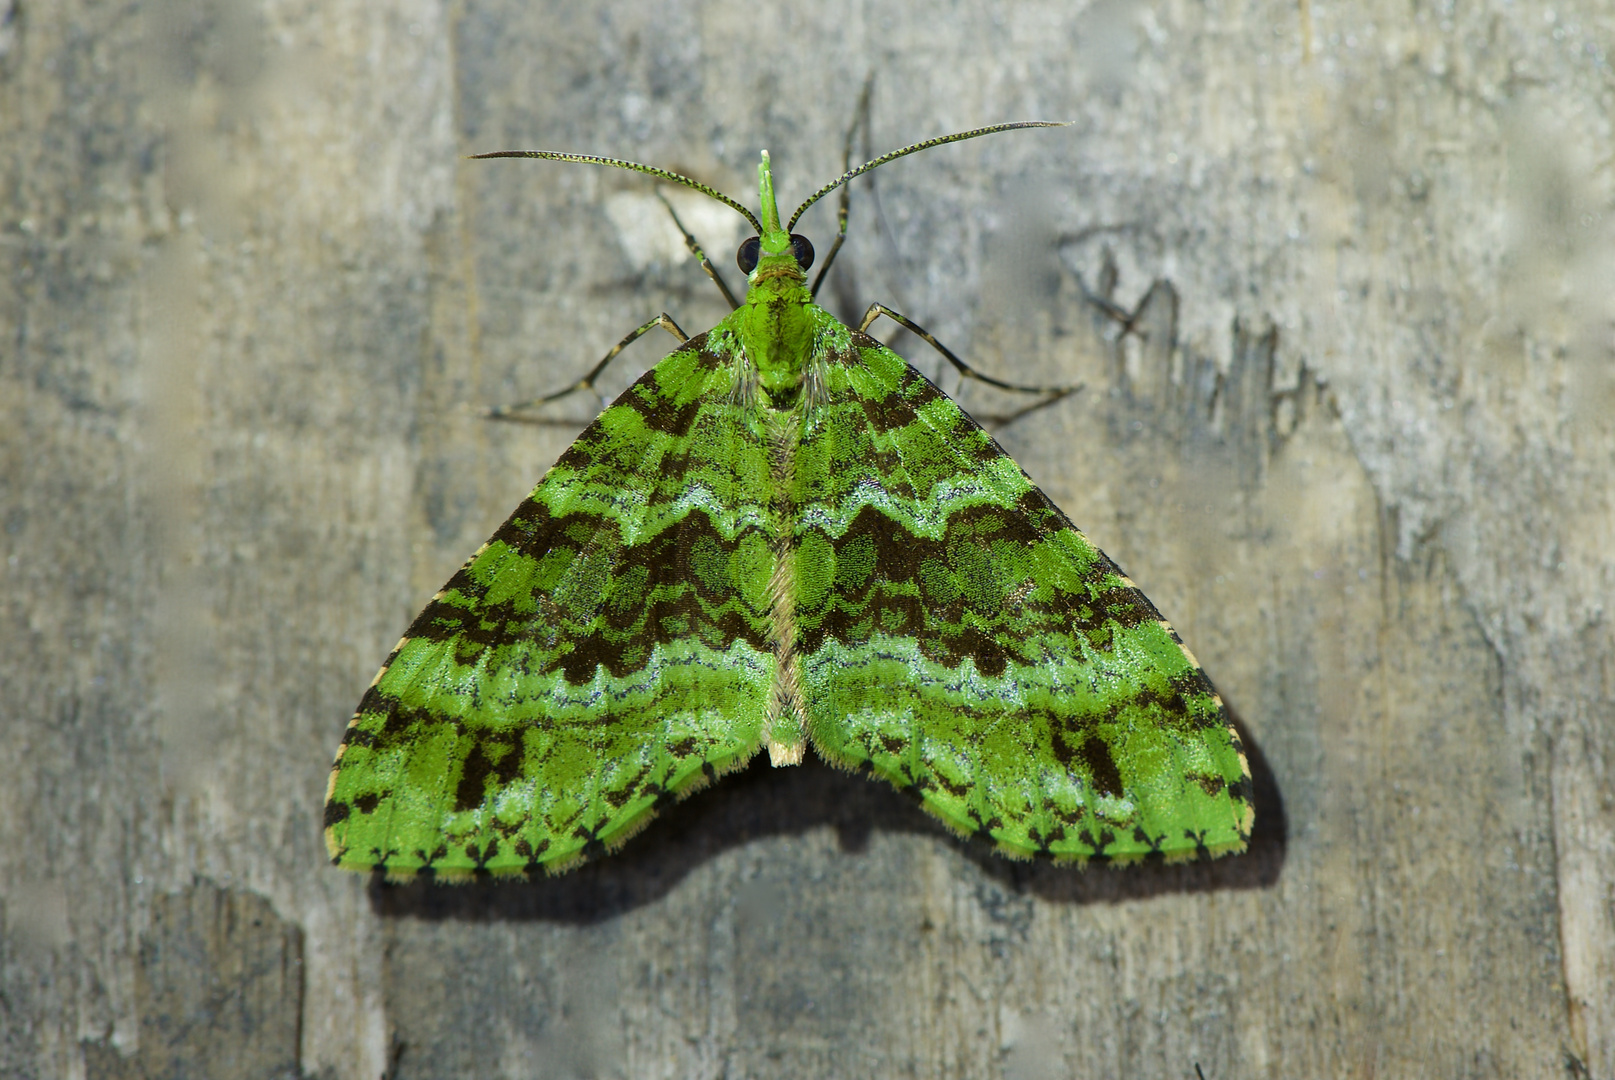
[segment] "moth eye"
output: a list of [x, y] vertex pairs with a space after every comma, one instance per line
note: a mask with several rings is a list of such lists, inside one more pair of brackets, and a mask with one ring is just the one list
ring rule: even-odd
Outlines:
[[752, 236], [742, 242], [737, 252], [737, 263], [742, 272], [748, 275], [756, 268], [760, 254], [760, 237]]
[[793, 254], [801, 269], [805, 271], [811, 267], [814, 261], [815, 253], [813, 246], [807, 238], [798, 234], [791, 234], [790, 238]]

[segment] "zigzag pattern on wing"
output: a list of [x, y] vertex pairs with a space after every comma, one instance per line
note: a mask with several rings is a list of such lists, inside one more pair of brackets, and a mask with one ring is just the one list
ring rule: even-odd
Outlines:
[[924, 377], [878, 343], [861, 335], [826, 375], [827, 401], [810, 417], [796, 456], [796, 639], [813, 743], [829, 760], [870, 770], [916, 795], [927, 809], [958, 830], [988, 837], [1007, 854], [1127, 860], [1149, 856], [1176, 858], [1243, 850], [1252, 820], [1248, 769], [1238, 740], [1209, 681], [1147, 598], [1053, 506], [991, 438]]
[[403, 875], [426, 869], [442, 876], [562, 869], [620, 843], [664, 806], [744, 762], [758, 749], [774, 661], [768, 637], [768, 584], [776, 559], [759, 506], [767, 504], [768, 458], [748, 416], [732, 405], [732, 356], [722, 343], [696, 338], [649, 371], [586, 430], [482, 549], [465, 564], [411, 626], [359, 706], [333, 768], [326, 813], [328, 846], [336, 863]]

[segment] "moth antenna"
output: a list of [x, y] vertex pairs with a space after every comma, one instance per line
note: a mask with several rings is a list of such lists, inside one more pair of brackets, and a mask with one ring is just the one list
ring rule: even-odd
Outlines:
[[743, 216], [757, 233], [762, 233], [762, 225], [756, 216], [739, 202], [706, 184], [674, 172], [645, 164], [615, 158], [548, 151], [502, 151], [471, 155], [470, 159], [528, 158], [601, 165], [643, 173], [696, 190], [730, 207]]
[[1000, 124], [933, 138], [892, 151], [848, 171], [814, 192], [793, 214], [786, 226], [786, 232], [792, 230], [804, 212], [820, 199], [842, 185], [862, 174], [897, 159], [929, 148], [1004, 131], [1029, 128], [1069, 126], [1070, 122], [1054, 122], [1033, 121]]

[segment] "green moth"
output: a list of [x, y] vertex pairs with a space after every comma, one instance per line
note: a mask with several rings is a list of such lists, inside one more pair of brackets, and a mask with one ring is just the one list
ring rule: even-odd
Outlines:
[[[846, 231], [845, 183], [868, 169], [925, 148], [1033, 123], [969, 130], [888, 153], [824, 185], [782, 227], [766, 150], [759, 166], [761, 220], [736, 201], [687, 177], [632, 162], [552, 152], [498, 153], [628, 168], [702, 191], [739, 211], [757, 231], [738, 252], [748, 289], [728, 318], [687, 340], [665, 314], [631, 334], [578, 385], [582, 387], [630, 340], [662, 324], [684, 341], [605, 409], [411, 625], [361, 701], [332, 765], [325, 818], [329, 854], [343, 868], [451, 879], [562, 870], [619, 846], [663, 808], [766, 751], [775, 767], [800, 763], [808, 743], [831, 764], [866, 771], [909, 793], [952, 830], [989, 840], [1006, 856], [1123, 862], [1219, 855], [1244, 850], [1254, 819], [1248, 762], [1220, 699], [1181, 639], [1134, 584], [1071, 524], [992, 438], [922, 374], [863, 331], [882, 312], [925, 334], [878, 304], [855, 331], [813, 303], [811, 244], [790, 231], [809, 205], [842, 186], [841, 237]], [[960, 372], [1007, 389], [1026, 389], [978, 375], [943, 348]]]

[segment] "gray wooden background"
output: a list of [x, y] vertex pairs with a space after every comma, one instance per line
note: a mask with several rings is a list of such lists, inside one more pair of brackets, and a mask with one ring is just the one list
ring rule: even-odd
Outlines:
[[[1615, 1078], [1615, 498], [1615, 11], [1606, 0], [962, 4], [356, 0], [0, 0], [0, 898], [0, 1075], [23, 1077], [1165, 1077], [1530, 1077]], [[895, 793], [818, 766], [744, 772], [682, 806], [612, 859], [559, 880], [492, 888], [385, 888], [327, 868], [318, 825], [328, 762], [354, 703], [411, 615], [522, 496], [590, 415], [580, 400], [537, 427], [489, 424], [478, 411], [565, 385], [629, 328], [665, 309], [695, 332], [722, 315], [717, 294], [673, 244], [645, 179], [576, 165], [463, 161], [473, 151], [542, 147], [627, 156], [689, 172], [752, 202], [757, 150], [770, 148], [788, 205], [836, 173], [858, 90], [871, 70], [870, 150], [1007, 118], [1071, 119], [1074, 126], [941, 149], [888, 167], [854, 191], [853, 237], [826, 297], [846, 317], [876, 299], [906, 312], [986, 370], [1012, 380], [1087, 382], [1081, 395], [997, 429], [1002, 443], [1177, 622], [1260, 751], [1261, 817], [1250, 854], [1208, 866], [1083, 872], [1007, 862], [945, 835]], [[728, 267], [738, 220], [688, 198], [676, 203]], [[618, 387], [671, 344], [658, 335], [625, 358]], [[1125, 336], [1095, 296], [1140, 312]], [[930, 371], [936, 357], [906, 334], [892, 342]], [[806, 230], [825, 251], [833, 218], [816, 210]]]

